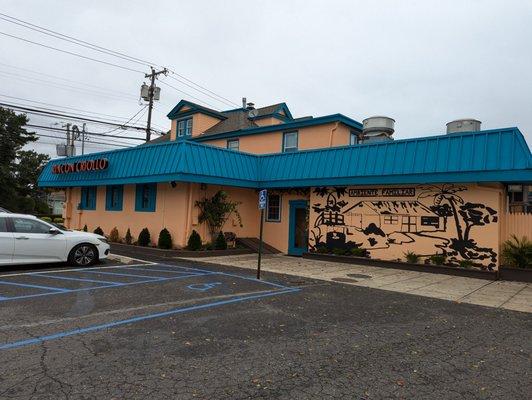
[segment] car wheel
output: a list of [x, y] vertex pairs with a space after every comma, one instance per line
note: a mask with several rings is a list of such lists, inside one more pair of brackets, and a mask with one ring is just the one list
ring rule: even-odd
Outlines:
[[84, 243], [76, 246], [72, 249], [69, 255], [68, 262], [77, 266], [89, 266], [95, 264], [98, 260], [98, 252], [95, 246], [91, 244]]

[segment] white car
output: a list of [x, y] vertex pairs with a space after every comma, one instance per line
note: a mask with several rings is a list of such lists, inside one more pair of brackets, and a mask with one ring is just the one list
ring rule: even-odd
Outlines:
[[71, 231], [41, 220], [34, 216], [29, 215], [0, 212], [0, 265], [28, 264], [60, 262], [67, 262], [79, 266], [86, 266], [94, 264], [99, 260], [107, 258], [110, 248], [107, 239], [103, 236], [91, 233], [78, 231]]

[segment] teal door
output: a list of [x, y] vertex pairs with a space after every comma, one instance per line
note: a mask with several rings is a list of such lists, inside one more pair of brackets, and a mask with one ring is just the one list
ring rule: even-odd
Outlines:
[[288, 254], [293, 255], [300, 256], [308, 250], [308, 228], [309, 224], [308, 219], [308, 202], [304, 200], [293, 200], [289, 202], [289, 235]]

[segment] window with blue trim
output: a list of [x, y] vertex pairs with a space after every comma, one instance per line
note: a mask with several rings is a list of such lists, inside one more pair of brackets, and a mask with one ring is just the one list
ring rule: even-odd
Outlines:
[[96, 208], [96, 200], [97, 188], [96, 186], [93, 186], [89, 187], [82, 187], [81, 190], [81, 200], [79, 206], [80, 209], [85, 210], [95, 210]]
[[156, 207], [157, 183], [148, 183], [146, 184], [136, 184], [135, 211], [148, 212], [154, 212]]
[[350, 145], [360, 144], [360, 139], [358, 134], [356, 132], [352, 131], [350, 133]]
[[106, 211], [122, 211], [123, 205], [123, 185], [111, 185], [106, 187]]
[[294, 152], [298, 151], [298, 134], [297, 130], [292, 132], [285, 132], [283, 135], [283, 146], [282, 151], [285, 152]]
[[239, 139], [231, 139], [227, 140], [227, 149], [237, 151], [239, 151]]
[[185, 119], [177, 121], [177, 137], [190, 136], [191, 136], [192, 132], [192, 118], [187, 118], [189, 119]]
[[268, 194], [267, 200], [267, 204], [266, 221], [271, 222], [281, 222], [281, 195], [277, 194]]

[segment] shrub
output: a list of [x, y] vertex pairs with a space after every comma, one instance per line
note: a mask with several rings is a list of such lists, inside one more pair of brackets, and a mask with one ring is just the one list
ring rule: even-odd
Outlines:
[[215, 248], [213, 244], [212, 243], [208, 243], [203, 246], [203, 250], [214, 250]]
[[85, 224], [82, 230], [85, 232], [89, 231], [88, 230], [88, 228], [86, 224]]
[[501, 254], [503, 263], [508, 266], [516, 268], [532, 268], [532, 242], [525, 236], [520, 239], [516, 236], [512, 235], [510, 240], [505, 241], [503, 244]]
[[435, 254], [430, 257], [430, 262], [435, 265], [442, 265], [444, 264], [446, 260], [446, 256], [443, 254]]
[[143, 228], [140, 233], [138, 239], [138, 245], [141, 246], [145, 247], [149, 245], [151, 241], [150, 233], [148, 229], [149, 228]]
[[194, 230], [193, 230], [189, 237], [187, 245], [187, 249], [189, 250], [196, 251], [201, 249], [202, 245], [201, 236]]
[[131, 234], [130, 229], [128, 228], [125, 236], [125, 240], [126, 244], [132, 244], [133, 240], [133, 238]]
[[475, 263], [473, 261], [469, 260], [463, 260], [459, 261], [459, 266], [460, 268], [469, 269], [473, 268], [475, 265]]
[[114, 242], [119, 242], [120, 239], [119, 234], [117, 227], [114, 227], [110, 232], [109, 237], [109, 241]]
[[48, 217], [41, 217], [40, 219], [46, 222], [52, 222], [52, 218]]
[[103, 236], [104, 236], [104, 233], [100, 226], [98, 226], [93, 232], [96, 234]]
[[227, 249], [227, 242], [223, 232], [220, 231], [217, 236], [214, 245], [216, 250], [223, 250]]
[[60, 217], [56, 218], [54, 218], [53, 221], [55, 223], [62, 224], [64, 223], [64, 219]]
[[318, 253], [323, 254], [331, 253], [330, 252], [329, 248], [325, 245], [323, 244], [321, 244], [316, 246], [316, 250], [314, 250]]
[[346, 249], [340, 248], [334, 248], [332, 251], [334, 255], [339, 255], [337, 256], [345, 255], [346, 253]]
[[170, 232], [165, 228], [163, 228], [160, 232], [158, 240], [158, 247], [162, 249], [171, 249], [172, 247], [172, 238]]
[[350, 250], [351, 254], [351, 255], [361, 257], [367, 257], [367, 250], [361, 248], [355, 247]]
[[411, 251], [406, 251], [408, 252], [404, 253], [405, 257], [407, 262], [412, 263], [418, 263], [420, 256], [415, 253]]

